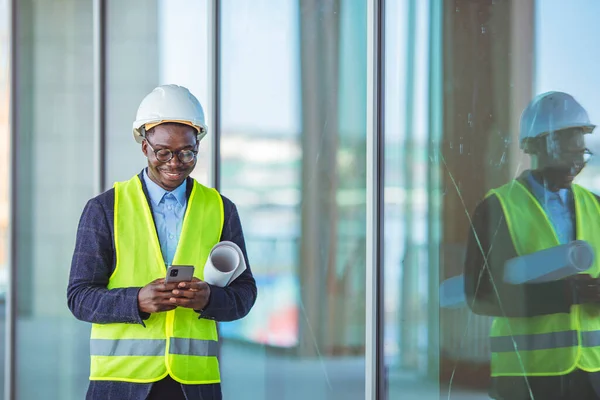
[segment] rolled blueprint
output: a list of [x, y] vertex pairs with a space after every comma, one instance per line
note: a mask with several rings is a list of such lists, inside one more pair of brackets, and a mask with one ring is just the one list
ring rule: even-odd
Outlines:
[[[505, 264], [504, 275], [504, 282], [511, 284], [522, 284], [539, 283], [562, 279], [588, 270], [593, 264], [595, 255], [592, 247], [585, 241], [577, 240], [569, 243], [508, 260]], [[458, 308], [466, 306], [466, 298], [464, 292], [464, 276], [460, 275], [448, 279], [440, 284], [440, 308]]]
[[455, 276], [444, 281], [440, 286], [439, 298], [440, 300], [440, 307], [447, 308], [460, 308], [466, 305], [464, 278], [463, 274], [458, 276]]
[[577, 240], [567, 244], [561, 245], [509, 260], [505, 263], [504, 278], [504, 282], [512, 284], [539, 283], [553, 281], [578, 274], [587, 270], [592, 266], [594, 259], [594, 252], [591, 246], [585, 241]]
[[204, 268], [204, 281], [210, 284], [220, 287], [225, 287], [233, 281], [247, 268], [243, 254], [240, 248], [235, 243], [228, 241], [224, 241], [218, 243], [212, 248]]

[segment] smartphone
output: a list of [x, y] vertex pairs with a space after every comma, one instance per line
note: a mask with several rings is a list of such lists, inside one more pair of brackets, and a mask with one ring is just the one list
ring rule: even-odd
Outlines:
[[183, 282], [188, 282], [192, 280], [194, 273], [195, 267], [191, 265], [172, 265], [168, 267], [165, 281], [166, 283]]

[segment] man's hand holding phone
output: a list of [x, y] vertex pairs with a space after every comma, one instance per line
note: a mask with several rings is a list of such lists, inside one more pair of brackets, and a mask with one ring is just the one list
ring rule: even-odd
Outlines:
[[210, 286], [197, 278], [193, 277], [194, 266], [170, 266], [167, 270], [166, 278], [160, 278], [150, 283], [141, 289], [138, 294], [138, 306], [140, 311], [146, 313], [153, 313], [169, 311], [174, 309], [179, 306], [196, 310], [203, 310], [208, 303], [210, 296]]
[[170, 299], [170, 303], [181, 307], [190, 308], [196, 310], [202, 310], [208, 303], [210, 295], [210, 288], [208, 284], [194, 277], [194, 265], [173, 265], [168, 268], [166, 282], [176, 282], [177, 286], [172, 292], [173, 296]]
[[173, 290], [173, 295], [176, 295], [170, 299], [171, 304], [192, 309], [198, 311], [203, 310], [208, 304], [210, 296], [210, 287], [207, 282], [202, 281], [195, 277], [194, 277], [191, 282], [182, 282], [178, 283], [177, 288]]
[[587, 274], [578, 274], [572, 277], [567, 278], [576, 294], [576, 303], [581, 304], [600, 304], [600, 279], [594, 278]]
[[178, 283], [166, 283], [164, 278], [160, 278], [144, 286], [138, 293], [138, 307], [141, 312], [148, 313], [154, 313], [168, 311], [175, 309], [177, 305], [170, 300], [173, 296], [173, 290], [177, 288]]

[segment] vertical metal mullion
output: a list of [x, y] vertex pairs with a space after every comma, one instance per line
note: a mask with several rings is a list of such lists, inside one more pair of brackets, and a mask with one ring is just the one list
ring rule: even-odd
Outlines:
[[379, 0], [379, 11], [377, 17], [379, 21], [378, 38], [377, 64], [378, 68], [377, 81], [378, 90], [377, 107], [378, 112], [377, 149], [377, 155], [376, 159], [377, 173], [376, 200], [378, 204], [376, 225], [377, 231], [377, 252], [376, 256], [377, 288], [376, 294], [377, 336], [376, 344], [377, 364], [377, 400], [381, 400], [386, 399], [387, 395], [386, 385], [387, 379], [387, 375], [385, 371], [384, 356], [384, 283], [383, 257], [384, 220], [384, 168], [385, 164], [384, 149], [384, 111], [384, 87], [385, 43], [384, 39], [385, 35], [385, 0]]
[[430, 379], [439, 380], [439, 317], [440, 251], [441, 191], [440, 163], [439, 158], [443, 126], [443, 21], [443, 0], [430, 0], [429, 21], [430, 32], [429, 41], [429, 125], [428, 154], [433, 158], [428, 168], [428, 231], [427, 235], [428, 247], [428, 298], [428, 375]]
[[386, 378], [383, 354], [383, 297], [383, 228], [384, 136], [384, 22], [384, 0], [369, 0], [367, 6], [367, 171], [367, 224], [366, 307], [366, 344], [365, 349], [366, 371], [365, 399], [370, 400], [384, 400], [386, 395]]
[[212, 140], [211, 157], [212, 163], [211, 186], [220, 191], [220, 140], [221, 136], [220, 121], [220, 87], [221, 37], [221, 0], [212, 0], [209, 4], [209, 14], [210, 18], [209, 39], [210, 52], [209, 56], [210, 62], [208, 79], [211, 86], [210, 93], [211, 103], [211, 122]]
[[94, 0], [93, 9], [93, 41], [94, 63], [94, 164], [95, 168], [94, 191], [96, 195], [105, 190], [106, 178], [106, 22], [106, 9], [107, 7], [106, 0]]
[[8, 4], [9, 26], [9, 128], [10, 135], [9, 186], [9, 231], [7, 249], [8, 247], [8, 273], [9, 277], [6, 310], [7, 315], [6, 319], [5, 358], [5, 382], [4, 399], [11, 400], [16, 399], [16, 312], [17, 308], [16, 283], [16, 245], [17, 225], [16, 221], [17, 209], [17, 194], [16, 183], [18, 178], [17, 169], [18, 106], [17, 77], [18, 71], [18, 48], [17, 44], [18, 36], [18, 0], [10, 0]]
[[[210, 167], [212, 172], [209, 177], [210, 185], [217, 190], [220, 190], [220, 99], [220, 59], [221, 53], [220, 46], [221, 0], [211, 0], [208, 5], [208, 32], [209, 54], [208, 80], [210, 87], [209, 91], [211, 120], [210, 121], [212, 126], [207, 127], [212, 135], [212, 139], [210, 157], [211, 163]], [[220, 358], [223, 341], [219, 340], [218, 355]], [[220, 335], [220, 326], [217, 322], [217, 334]]]

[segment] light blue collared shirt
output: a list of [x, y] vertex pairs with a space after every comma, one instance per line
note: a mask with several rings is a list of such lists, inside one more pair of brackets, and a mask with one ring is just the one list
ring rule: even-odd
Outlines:
[[143, 176], [152, 205], [152, 211], [157, 232], [164, 261], [167, 267], [172, 263], [180, 236], [185, 212], [187, 204], [186, 191], [186, 180], [171, 193], [162, 188], [150, 179], [147, 173], [147, 169], [144, 169]]
[[574, 212], [573, 199], [571, 191], [567, 189], [561, 189], [557, 192], [553, 192], [549, 190], [536, 180], [530, 172], [527, 179], [534, 195], [545, 211], [554, 227], [561, 244], [565, 244], [575, 239]]

